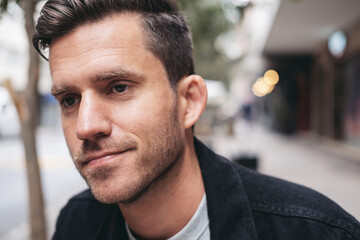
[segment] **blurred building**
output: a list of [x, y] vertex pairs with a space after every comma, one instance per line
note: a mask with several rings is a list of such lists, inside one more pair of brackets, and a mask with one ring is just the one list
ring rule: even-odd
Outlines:
[[[256, 73], [261, 74], [267, 69], [274, 69], [280, 74], [280, 80], [273, 92], [260, 100], [262, 108], [266, 115], [270, 119], [269, 123], [276, 130], [290, 134], [305, 131], [329, 138], [341, 140], [354, 145], [360, 146], [360, 1], [356, 0], [339, 1], [335, 0], [284, 0], [272, 2], [277, 7], [270, 27], [265, 38], [265, 43], [260, 48], [262, 63]], [[253, 9], [249, 8], [248, 12], [254, 12], [254, 8], [259, 7], [260, 1], [253, 1]]]
[[27, 39], [24, 27], [24, 23], [22, 18], [4, 14], [0, 20], [0, 84], [7, 79], [11, 79], [13, 87], [17, 90], [22, 90], [26, 84], [27, 67], [28, 63], [28, 57], [27, 48], [28, 46]]
[[[13, 2], [9, 3], [8, 13], [1, 14], [0, 23], [0, 88], [6, 80], [10, 80], [12, 86], [16, 92], [20, 93], [26, 91], [29, 57], [28, 51], [29, 43], [25, 30], [25, 26], [22, 9]], [[51, 80], [48, 65], [45, 60], [41, 59], [40, 76], [38, 87], [40, 95], [39, 97], [40, 101], [41, 112], [40, 123], [43, 125], [58, 125], [59, 121], [58, 107], [50, 93], [51, 85]], [[0, 121], [0, 129], [5, 129], [9, 122], [18, 122], [18, 120], [15, 114], [11, 113], [11, 120], [9, 114], [6, 115], [7, 123], [6, 125], [5, 121]], [[6, 96], [3, 90], [0, 94], [0, 99], [7, 99], [6, 105], [12, 106], [7, 109], [13, 109], [12, 103], [10, 103], [7, 94]], [[4, 110], [0, 112], [0, 117], [5, 118]], [[19, 131], [10, 131], [14, 133]]]

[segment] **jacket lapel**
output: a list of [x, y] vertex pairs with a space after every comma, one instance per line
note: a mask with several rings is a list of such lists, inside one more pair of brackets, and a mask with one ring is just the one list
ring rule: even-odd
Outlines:
[[241, 239], [256, 240], [257, 236], [252, 214], [247, 196], [238, 172], [236, 168], [240, 166], [235, 165], [222, 157], [218, 156], [195, 138], [195, 147], [201, 169], [204, 182], [207, 199], [207, 203], [210, 226], [210, 235], [212, 240], [231, 239]]

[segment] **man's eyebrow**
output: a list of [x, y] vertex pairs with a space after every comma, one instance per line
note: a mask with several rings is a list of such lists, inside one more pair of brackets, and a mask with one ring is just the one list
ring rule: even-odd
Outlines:
[[[117, 78], [119, 79], [140, 80], [144, 77], [140, 74], [135, 72], [124, 68], [116, 68], [118, 69], [113, 69], [96, 75], [93, 80], [95, 82], [107, 81], [112, 80]], [[51, 93], [55, 98], [59, 95], [63, 94], [65, 92], [71, 91], [71, 86], [60, 84], [54, 84], [51, 89]]]
[[59, 95], [63, 94], [65, 92], [70, 91], [71, 87], [66, 85], [60, 84], [56, 84], [58, 85], [53, 85], [51, 90], [51, 94], [56, 98]]
[[104, 81], [111, 80], [116, 78], [121, 79], [135, 80], [139, 80], [142, 79], [142, 75], [134, 71], [128, 69], [122, 68], [115, 68], [117, 69], [112, 69], [112, 70], [101, 73], [95, 76], [94, 81], [96, 82], [100, 81]]

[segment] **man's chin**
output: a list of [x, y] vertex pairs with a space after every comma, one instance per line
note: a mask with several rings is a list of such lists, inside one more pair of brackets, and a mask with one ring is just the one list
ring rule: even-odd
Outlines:
[[119, 193], [111, 191], [104, 191], [104, 189], [98, 190], [97, 187], [90, 187], [90, 189], [95, 198], [100, 202], [106, 204], [113, 204], [121, 202], [124, 200], [124, 196], [121, 196]]
[[119, 183], [117, 186], [113, 186], [113, 188], [108, 185], [104, 184], [100, 184], [96, 186], [93, 184], [94, 185], [89, 185], [92, 193], [97, 200], [102, 203], [107, 204], [124, 204], [124, 205], [133, 203], [135, 202], [146, 192], [147, 188], [131, 188], [128, 186], [123, 186], [122, 188]]

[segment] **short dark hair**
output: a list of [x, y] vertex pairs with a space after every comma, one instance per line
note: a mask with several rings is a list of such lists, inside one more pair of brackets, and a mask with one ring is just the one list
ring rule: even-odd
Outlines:
[[159, 58], [167, 72], [171, 86], [176, 90], [176, 83], [183, 77], [194, 73], [193, 49], [190, 31], [183, 16], [179, 11], [174, 0], [48, 0], [42, 9], [36, 27], [36, 31], [32, 39], [35, 49], [46, 59], [41, 50], [50, 47], [53, 39], [65, 35], [77, 27], [88, 22], [95, 22], [113, 14], [130, 12], [140, 14], [142, 21], [141, 23], [144, 30], [145, 42], [146, 46], [155, 56]]

